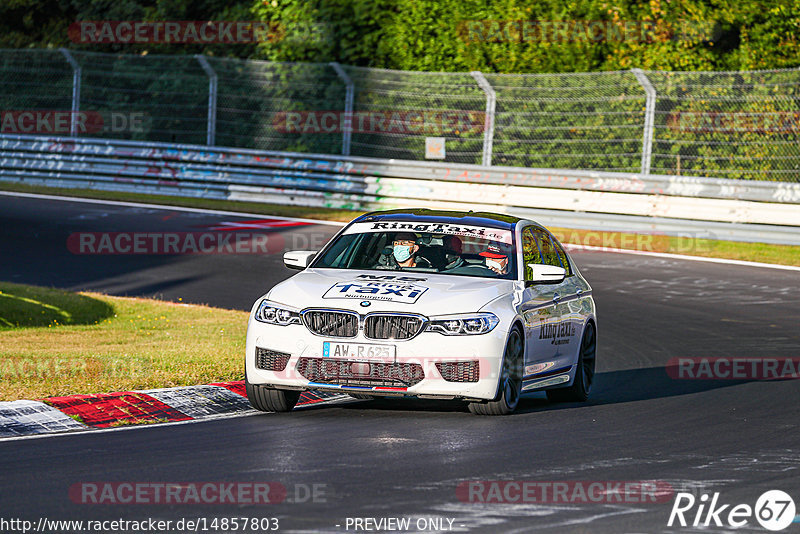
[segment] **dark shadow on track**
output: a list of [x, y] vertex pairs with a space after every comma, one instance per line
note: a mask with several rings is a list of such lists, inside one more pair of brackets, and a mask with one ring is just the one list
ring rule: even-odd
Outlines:
[[201, 280], [201, 276], [184, 276], [186, 277], [173, 278], [161, 281], [128, 288], [122, 296], [139, 296], [161, 298], [163, 299], [163, 291], [175, 288], [184, 284]]
[[[254, 300], [275, 284], [294, 274], [282, 264], [282, 252], [289, 248], [320, 247], [338, 228], [334, 226], [309, 225], [268, 228], [215, 229], [228, 222], [255, 219], [252, 215], [188, 212], [164, 207], [154, 208], [0, 196], [0, 251], [8, 251], [0, 265], [0, 280], [33, 285], [46, 285], [74, 291], [87, 290], [122, 296], [150, 296], [158, 293], [162, 299], [197, 303], [204, 302], [218, 307], [249, 310]], [[128, 248], [129, 253], [109, 247], [99, 253], [100, 245], [81, 247], [81, 236], [87, 233], [123, 233], [129, 236], [160, 235], [213, 231], [231, 238], [233, 245], [206, 253], [168, 254], [139, 254]], [[266, 253], [236, 254], [235, 238], [242, 233], [264, 235], [269, 241]], [[163, 247], [146, 245], [146, 251], [163, 251]]]
[[[514, 415], [536, 412], [643, 401], [698, 393], [747, 383], [747, 380], [677, 380], [669, 376], [665, 366], [608, 372], [596, 374], [596, 382], [589, 401], [585, 403], [550, 403], [541, 391], [524, 395]], [[388, 397], [379, 397], [369, 401], [332, 405], [309, 406], [305, 410], [322, 410], [333, 407], [346, 410], [365, 411], [369, 410], [390, 411], [457, 413], [467, 413], [467, 404], [461, 401], [392, 398]]]
[[[537, 400], [539, 405], [535, 407], [537, 411], [600, 405], [606, 405], [642, 401], [700, 393], [721, 388], [734, 386], [749, 382], [745, 380], [681, 380], [672, 378], [668, 373], [665, 366], [597, 373], [589, 401], [585, 403], [549, 403], [545, 400]], [[523, 411], [530, 406], [521, 406]], [[530, 403], [531, 399], [525, 399]]]

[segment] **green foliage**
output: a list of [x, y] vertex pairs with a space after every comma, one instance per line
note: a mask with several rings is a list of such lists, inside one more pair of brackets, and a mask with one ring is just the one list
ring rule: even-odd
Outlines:
[[[736, 0], [623, 0], [612, 4], [605, 0], [565, 1], [561, 0], [504, 0], [489, 3], [478, 0], [396, 0], [392, 1], [294, 0], [254, 1], [253, 13], [260, 19], [281, 22], [288, 25], [318, 25], [325, 29], [324, 39], [299, 45], [284, 43], [266, 43], [258, 46], [258, 56], [266, 59], [296, 61], [337, 61], [348, 64], [404, 70], [449, 71], [477, 70], [508, 73], [573, 72], [638, 68], [672, 70], [710, 70], [765, 69], [798, 65], [797, 34], [800, 27], [800, 1], [780, 0], [769, 3], [766, 10], [761, 2], [740, 2]], [[511, 21], [606, 21], [623, 27], [627, 22], [647, 26], [643, 36], [592, 40], [584, 34], [565, 39], [538, 38], [534, 35], [513, 40], [520, 32], [503, 32]], [[470, 30], [469, 21], [483, 21], [482, 30]]]
[[[742, 70], [792, 67], [800, 65], [800, 0], [743, 1], [735, 0], [620, 0], [612, 3], [607, 0], [500, 0], [493, 2], [478, 0], [167, 0], [7, 0], [0, 5], [0, 47], [69, 47], [106, 52], [151, 53], [205, 53], [210, 55], [283, 61], [338, 62], [345, 64], [407, 70], [442, 71], [481, 71], [513, 73], [570, 72], [639, 68], [666, 70]], [[222, 20], [271, 22], [281, 29], [280, 38], [257, 44], [171, 44], [103, 45], [72, 43], [66, 34], [70, 22], [85, 20]], [[504, 38], [502, 33], [510, 21], [605, 21], [622, 25], [626, 23], [649, 24], [645, 38], [589, 39], [585, 33], [568, 39]], [[469, 30], [469, 21], [483, 21], [483, 30]], [[488, 21], [502, 22], [494, 30]], [[504, 37], [517, 35], [511, 30]]]
[[[206, 134], [207, 77], [191, 54], [204, 53], [219, 76], [216, 141], [217, 145], [303, 152], [340, 153], [341, 132], [303, 134], [281, 131], [281, 112], [343, 110], [345, 85], [327, 62], [339, 61], [355, 84], [356, 112], [465, 112], [482, 125], [485, 97], [468, 71], [481, 70], [498, 94], [492, 164], [536, 167], [597, 169], [635, 173], [640, 167], [646, 94], [630, 68], [651, 70], [650, 79], [658, 92], [651, 171], [659, 173], [796, 181], [800, 170], [795, 113], [799, 90], [795, 71], [712, 73], [695, 71], [728, 71], [791, 68], [800, 64], [800, 0], [741, 1], [735, 0], [388, 0], [7, 0], [0, 5], [0, 47], [71, 48], [82, 67], [82, 100], [98, 112], [146, 113], [145, 131], [116, 137], [174, 142], [204, 143]], [[70, 22], [89, 20], [211, 20], [267, 22], [277, 32], [267, 42], [243, 44], [75, 44], [66, 36]], [[0, 53], [0, 102], [4, 109], [66, 109], [70, 104], [71, 70], [56, 50], [15, 51]], [[420, 159], [424, 151], [425, 136], [356, 130], [352, 137], [352, 155]], [[483, 141], [482, 128], [446, 128], [447, 161], [481, 163]], [[702, 121], [717, 117], [724, 123], [707, 128]], [[755, 124], [739, 128], [738, 119]], [[551, 74], [583, 72], [581, 76]]]
[[65, 46], [68, 42], [67, 29], [73, 16], [74, 10], [70, 9], [69, 3], [56, 0], [6, 0], [0, 4], [0, 47], [5, 48], [41, 47]]

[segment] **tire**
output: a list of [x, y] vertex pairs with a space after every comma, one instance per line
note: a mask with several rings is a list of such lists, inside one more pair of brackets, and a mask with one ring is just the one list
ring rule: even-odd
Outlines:
[[506, 415], [511, 413], [516, 409], [520, 399], [522, 382], [522, 371], [524, 352], [520, 330], [514, 327], [509, 337], [505, 350], [501, 375], [498, 385], [498, 397], [493, 401], [474, 402], [469, 404], [469, 409], [472, 414], [479, 415]]
[[596, 331], [593, 323], [589, 322], [586, 326], [582, 339], [577, 365], [576, 374], [572, 386], [565, 388], [552, 389], [546, 391], [547, 397], [550, 402], [584, 402], [588, 399], [594, 379], [595, 372], [596, 352]]
[[292, 410], [295, 406], [299, 399], [301, 392], [299, 391], [275, 389], [260, 385], [252, 384], [247, 380], [247, 376], [245, 374], [245, 382], [247, 398], [252, 406], [257, 410], [267, 412], [287, 412]]
[[353, 398], [361, 400], [374, 400], [374, 397], [370, 395], [363, 394], [349, 393], [348, 395]]

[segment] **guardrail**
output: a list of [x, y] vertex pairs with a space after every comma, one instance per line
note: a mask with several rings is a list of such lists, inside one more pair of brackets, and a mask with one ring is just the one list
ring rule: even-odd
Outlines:
[[[611, 172], [701, 176], [736, 179], [800, 182], [800, 70], [796, 68], [752, 71], [673, 71], [639, 70], [537, 74], [396, 71], [331, 63], [280, 62], [184, 54], [124, 54], [62, 49], [0, 49], [0, 110], [3, 133], [24, 135], [81, 136], [173, 143], [179, 141], [201, 145], [425, 161], [428, 137], [442, 138], [446, 161], [461, 164], [590, 169]], [[68, 116], [71, 120], [56, 121], [53, 115]]]
[[161, 143], [82, 138], [0, 135], [0, 180], [56, 187], [83, 188], [363, 210], [416, 207], [492, 210], [527, 216], [551, 226], [701, 236], [746, 241], [800, 244], [800, 184], [691, 177], [470, 165], [264, 151]]

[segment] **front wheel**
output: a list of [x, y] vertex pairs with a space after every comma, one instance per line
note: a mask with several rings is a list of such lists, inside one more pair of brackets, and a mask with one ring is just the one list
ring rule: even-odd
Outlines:
[[300, 391], [284, 390], [271, 388], [264, 386], [250, 383], [245, 373], [245, 384], [247, 397], [253, 407], [257, 410], [267, 412], [287, 412], [292, 410], [298, 401], [301, 393]]
[[576, 374], [572, 384], [569, 388], [552, 389], [546, 391], [547, 397], [550, 402], [583, 402], [587, 400], [593, 383], [595, 372], [596, 350], [596, 336], [594, 324], [590, 322], [586, 326], [581, 343], [577, 365]]
[[470, 412], [477, 415], [506, 415], [512, 413], [516, 408], [520, 399], [522, 380], [522, 365], [524, 354], [521, 336], [519, 330], [515, 328], [511, 333], [507, 342], [503, 360], [503, 366], [499, 384], [498, 397], [492, 401], [474, 402], [469, 404]]

